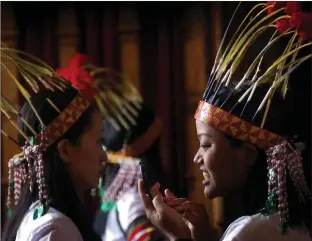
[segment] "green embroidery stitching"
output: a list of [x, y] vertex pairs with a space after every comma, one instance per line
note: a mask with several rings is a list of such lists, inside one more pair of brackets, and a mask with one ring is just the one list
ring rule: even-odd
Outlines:
[[116, 202], [112, 201], [106, 201], [102, 202], [101, 206], [101, 210], [105, 213], [108, 212], [113, 209], [117, 208]]
[[12, 214], [12, 210], [9, 208], [8, 207], [7, 213], [7, 217], [10, 218]]
[[33, 136], [31, 136], [29, 140], [30, 145], [34, 145], [35, 141], [35, 137]]
[[41, 217], [45, 215], [47, 213], [48, 209], [46, 205], [40, 205], [39, 207], [35, 209], [33, 216], [33, 220], [35, 220], [39, 217]]

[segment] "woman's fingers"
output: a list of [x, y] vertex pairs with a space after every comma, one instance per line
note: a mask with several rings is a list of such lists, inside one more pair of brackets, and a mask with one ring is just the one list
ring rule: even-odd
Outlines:
[[163, 198], [166, 204], [172, 207], [179, 205], [180, 205], [185, 202], [188, 201], [186, 198], [178, 198], [168, 189], [167, 189], [163, 192], [165, 193], [165, 197]]
[[152, 202], [149, 198], [145, 192], [144, 184], [142, 179], [139, 179], [138, 184], [138, 188], [141, 200], [142, 200], [147, 217], [150, 218], [153, 214], [156, 211], [154, 206]]
[[162, 196], [160, 192], [158, 192], [156, 196], [153, 198], [152, 202], [157, 212], [158, 214], [159, 212], [159, 214], [163, 212], [163, 211], [166, 207], [166, 205], [163, 200]]
[[165, 203], [169, 206], [172, 207], [180, 205], [188, 201], [186, 198], [180, 198], [176, 199], [168, 198], [165, 197], [163, 198]]
[[191, 210], [190, 206], [188, 205], [181, 205], [173, 207], [176, 211], [180, 213], [185, 212], [190, 212]]
[[176, 199], [177, 197], [168, 189], [167, 189], [163, 192], [165, 192], [166, 197]]
[[155, 197], [159, 192], [160, 187], [160, 183], [157, 182], [157, 183], [153, 185], [153, 187], [149, 190], [151, 195], [153, 196], [151, 197]]
[[[199, 211], [197, 204], [195, 204], [189, 201], [187, 201], [179, 205], [177, 205], [171, 208], [174, 208], [177, 212], [181, 213], [182, 212], [191, 212], [197, 214], [199, 214]], [[200, 210], [201, 213], [203, 211], [201, 210]]]

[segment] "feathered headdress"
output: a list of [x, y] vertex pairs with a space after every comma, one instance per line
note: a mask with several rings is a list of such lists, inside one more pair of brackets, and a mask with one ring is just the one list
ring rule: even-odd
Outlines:
[[160, 119], [156, 117], [152, 110], [143, 103], [136, 119], [137, 123], [128, 130], [120, 132], [113, 130], [111, 125], [105, 121], [104, 124], [104, 129], [108, 131], [103, 133], [103, 143], [106, 149], [107, 147], [108, 161], [108, 165], [105, 169], [103, 185], [99, 185], [101, 200], [101, 211], [106, 213], [114, 207], [119, 199], [126, 193], [137, 185], [138, 180], [141, 176], [139, 162], [141, 161], [139, 157], [142, 157], [151, 147], [157, 140], [161, 134], [162, 128], [162, 123]]
[[[135, 123], [133, 116], [137, 115], [137, 110], [127, 104], [130, 101], [137, 103], [137, 108], [140, 108], [141, 97], [133, 86], [116, 73], [108, 69], [95, 67], [89, 64], [85, 55], [76, 55], [70, 62], [67, 68], [59, 69], [55, 71], [44, 62], [24, 52], [2, 46], [1, 51], [2, 58], [1, 69], [9, 74], [10, 78], [16, 85], [19, 91], [31, 107], [40, 123], [42, 129], [38, 134], [23, 117], [13, 103], [3, 95], [1, 95], [1, 112], [25, 139], [26, 143], [22, 147], [22, 153], [15, 156], [9, 161], [9, 177], [8, 200], [7, 205], [10, 212], [11, 204], [11, 193], [14, 189], [14, 194], [15, 204], [18, 203], [21, 186], [27, 182], [30, 182], [30, 188], [32, 191], [33, 185], [31, 182], [33, 174], [35, 170], [39, 192], [40, 207], [35, 210], [34, 218], [44, 215], [47, 211], [48, 207], [48, 198], [43, 169], [44, 161], [43, 154], [49, 146], [61, 138], [66, 132], [80, 117], [88, 108], [94, 99], [98, 105], [100, 110], [105, 118], [111, 122], [115, 128], [119, 128], [119, 122], [123, 127], [128, 128]], [[45, 100], [60, 114], [49, 125], [45, 125], [31, 100], [32, 93], [37, 93], [47, 89], [54, 91], [64, 91], [70, 88], [76, 88], [78, 93], [65, 109], [61, 111], [49, 98]], [[18, 126], [13, 119], [17, 116], [29, 129], [33, 135], [28, 137]], [[13, 74], [7, 64], [14, 64], [26, 84], [22, 84]], [[3, 130], [1, 130], [4, 135], [16, 143], [19, 144]]]
[[[69, 62], [67, 67], [57, 69], [56, 72], [59, 76], [69, 81], [75, 87], [79, 90], [82, 91], [91, 97], [94, 97], [106, 119], [113, 125], [116, 130], [120, 130], [120, 124], [124, 129], [129, 129], [132, 125], [136, 124], [135, 118], [138, 114], [141, 105], [142, 99], [137, 91], [131, 83], [127, 82], [123, 76], [111, 69], [103, 67], [97, 67], [90, 62], [87, 55], [77, 53]], [[124, 97], [120, 98], [120, 93], [124, 93]], [[133, 102], [134, 106], [129, 104], [129, 100]], [[114, 116], [112, 119], [110, 115]], [[105, 90], [107, 91], [100, 91]]]
[[[298, 57], [298, 52], [306, 47], [311, 49], [312, 43], [312, 13], [302, 12], [300, 2], [270, 2], [266, 3], [260, 3], [253, 7], [230, 39], [229, 43], [225, 47], [225, 39], [226, 35], [240, 4], [237, 7], [227, 28], [218, 51], [203, 97], [199, 104], [194, 118], [206, 123], [228, 135], [243, 141], [251, 143], [267, 151], [269, 169], [269, 196], [266, 209], [269, 214], [273, 209], [279, 210], [282, 223], [286, 225], [288, 218], [288, 211], [285, 182], [286, 170], [288, 170], [301, 196], [311, 198], [311, 194], [305, 181], [300, 160], [300, 151], [293, 149], [282, 136], [264, 129], [266, 119], [273, 97], [279, 89], [285, 98], [288, 87], [290, 74], [304, 62], [312, 58], [312, 52], [302, 57]], [[261, 84], [269, 84], [269, 88], [255, 112], [254, 117], [263, 113], [261, 124], [256, 126], [231, 113], [238, 104], [245, 104], [240, 116], [242, 116], [245, 108], [253, 97], [256, 90]], [[244, 62], [247, 51], [251, 48], [257, 49], [253, 44], [259, 37], [271, 29], [275, 30], [265, 47], [259, 50], [258, 54], [251, 62], [248, 68], [237, 81], [233, 81], [233, 76]], [[284, 50], [264, 72], [260, 71], [264, 60], [269, 54], [271, 49], [284, 37], [289, 37], [289, 41]], [[247, 80], [251, 83], [250, 87], [238, 98], [236, 103], [229, 112], [222, 109], [225, 103], [238, 92], [240, 88]], [[221, 88], [231, 85], [235, 87], [219, 107], [212, 105], [213, 102]]]

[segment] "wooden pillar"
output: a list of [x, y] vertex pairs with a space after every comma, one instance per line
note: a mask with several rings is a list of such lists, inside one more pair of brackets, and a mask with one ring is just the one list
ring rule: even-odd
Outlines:
[[193, 159], [199, 147], [199, 143], [196, 131], [195, 124], [194, 115], [196, 108], [206, 84], [207, 77], [206, 70], [206, 63], [205, 32], [205, 20], [202, 3], [194, 3], [186, 10], [184, 22], [185, 22], [185, 29], [184, 58], [185, 80], [187, 95], [187, 143], [187, 161], [189, 173], [187, 173], [189, 186], [189, 198], [194, 201], [207, 203], [208, 210], [211, 211], [211, 203], [205, 199], [203, 192], [203, 187], [202, 183], [203, 177], [198, 166], [193, 163]]
[[124, 3], [120, 5], [119, 14], [118, 25], [118, 29], [120, 49], [121, 73], [130, 81], [131, 81], [138, 90], [139, 91], [141, 90], [140, 77], [140, 59], [139, 46], [140, 42], [139, 39], [139, 35], [140, 25], [139, 27], [137, 12], [134, 3]]
[[69, 59], [76, 53], [78, 44], [78, 34], [77, 17], [73, 5], [69, 3], [64, 3], [60, 9], [58, 15], [58, 28], [57, 35], [58, 33], [59, 55], [59, 59], [60, 67], [63, 67], [67, 65]]
[[[1, 135], [1, 203], [2, 201], [1, 207], [2, 227], [5, 219], [6, 207], [6, 202], [8, 179], [8, 162], [11, 157], [19, 152], [20, 148], [14, 143]], [[1, 27], [1, 40], [4, 45], [11, 48], [15, 48], [17, 44], [17, 38], [18, 34], [15, 21], [12, 7], [11, 3], [6, 2], [1, 4], [1, 11], [2, 15], [1, 18], [2, 22]], [[9, 75], [5, 70], [1, 70], [1, 94], [3, 95], [13, 102], [18, 109], [18, 96], [19, 92], [15, 84]], [[1, 115], [1, 129], [2, 129], [11, 136], [16, 139], [17, 137], [17, 132], [15, 128], [10, 124], [7, 118]], [[17, 77], [17, 71], [15, 66], [11, 64], [6, 65], [11, 71], [13, 75]], [[1, 58], [1, 61], [5, 61], [5, 59]]]
[[[208, 72], [208, 77], [213, 66], [214, 62], [216, 56], [223, 36], [223, 32], [222, 9], [222, 3], [218, 2], [215, 2], [210, 5], [209, 10], [209, 14], [207, 19], [207, 23], [209, 23], [209, 36], [208, 33], [206, 37], [207, 49], [207, 54], [210, 58], [207, 67]], [[213, 224], [218, 230], [219, 228], [218, 224], [224, 217], [224, 204], [223, 199], [224, 198], [220, 197], [212, 200], [211, 207]]]

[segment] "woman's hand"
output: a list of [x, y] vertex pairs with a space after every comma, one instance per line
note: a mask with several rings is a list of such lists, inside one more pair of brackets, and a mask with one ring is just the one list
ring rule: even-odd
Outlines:
[[164, 197], [164, 202], [169, 206], [176, 210], [177, 212], [182, 213], [184, 220], [188, 226], [191, 231], [192, 238], [197, 241], [213, 241], [218, 240], [217, 234], [210, 226], [209, 217], [206, 210], [204, 204], [196, 203], [190, 201], [184, 198], [178, 198], [171, 192], [167, 189], [165, 192], [166, 197]]
[[159, 186], [160, 188], [159, 182], [152, 187], [151, 192], [154, 198], [153, 198], [152, 202], [146, 194], [144, 188], [143, 181], [144, 180], [140, 179], [138, 185], [139, 189], [140, 197], [144, 205], [144, 207], [147, 217], [151, 222], [154, 225], [168, 237], [172, 241], [179, 239], [186, 239], [191, 238], [191, 232], [189, 228], [186, 224], [186, 222], [181, 215], [172, 208], [166, 205], [160, 192], [159, 191]]

